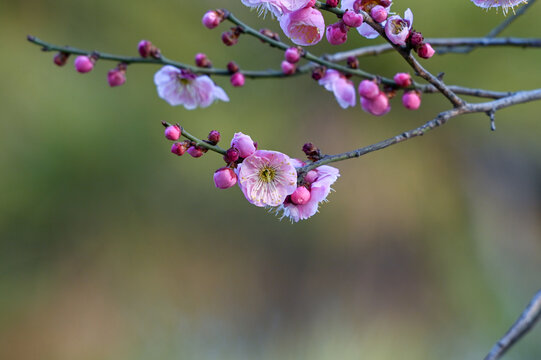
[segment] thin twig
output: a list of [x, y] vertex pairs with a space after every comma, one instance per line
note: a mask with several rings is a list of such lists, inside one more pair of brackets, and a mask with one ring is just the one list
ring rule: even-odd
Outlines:
[[541, 290], [534, 297], [521, 315], [508, 331], [493, 347], [490, 352], [485, 358], [485, 360], [497, 360], [528, 332], [536, 323], [541, 317]]

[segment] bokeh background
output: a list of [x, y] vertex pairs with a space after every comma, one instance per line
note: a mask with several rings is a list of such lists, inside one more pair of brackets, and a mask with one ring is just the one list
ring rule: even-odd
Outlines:
[[[414, 113], [404, 110], [395, 98], [391, 114], [381, 118], [369, 116], [359, 108], [340, 110], [333, 96], [309, 78], [249, 81], [244, 88], [232, 88], [227, 78], [215, 78], [232, 99], [195, 112], [171, 106], [158, 98], [151, 78], [158, 66], [130, 66], [126, 86], [110, 89], [104, 77], [114, 63], [99, 62], [92, 73], [81, 76], [70, 64], [61, 69], [52, 64], [52, 53], [43, 53], [24, 39], [28, 33], [54, 43], [135, 56], [138, 40], [151, 39], [170, 58], [191, 63], [196, 52], [205, 52], [218, 67], [234, 59], [244, 69], [278, 68], [283, 55], [246, 36], [235, 46], [227, 49], [218, 38], [227, 25], [210, 32], [199, 24], [206, 9], [226, 6], [252, 26], [280, 29], [272, 18], [260, 19], [237, 1], [123, 0], [7, 0], [0, 2], [0, 358], [12, 360], [163, 359], [481, 359], [515, 319], [541, 284], [541, 102], [522, 105], [497, 112], [497, 132], [490, 132], [488, 117], [477, 114], [453, 119], [448, 125], [417, 139], [337, 165], [342, 175], [318, 216], [294, 225], [249, 204], [236, 187], [225, 192], [213, 188], [212, 173], [223, 161], [210, 153], [199, 159], [171, 155], [159, 121], [178, 122], [202, 138], [212, 129], [219, 129], [226, 143], [237, 130], [249, 134], [263, 147], [300, 157], [302, 143], [312, 140], [326, 153], [336, 153], [373, 143], [424, 123], [450, 105], [439, 95], [424, 95], [422, 108]], [[466, 56], [449, 54], [424, 62], [434, 74], [444, 70], [447, 83], [498, 90], [540, 88], [539, 50], [482, 48]], [[415, 15], [414, 27], [430, 37], [482, 36], [504, 19], [501, 12], [479, 10], [467, 0], [429, 2], [414, 0], [395, 3], [396, 12], [411, 7]], [[536, 4], [503, 35], [540, 38], [541, 4]], [[388, 76], [410, 69], [396, 54], [361, 59], [361, 68]], [[541, 358], [541, 330], [539, 326], [508, 354], [507, 359]], [[362, 40], [352, 31], [348, 44], [334, 49], [323, 43], [311, 50], [320, 53], [381, 42]]]

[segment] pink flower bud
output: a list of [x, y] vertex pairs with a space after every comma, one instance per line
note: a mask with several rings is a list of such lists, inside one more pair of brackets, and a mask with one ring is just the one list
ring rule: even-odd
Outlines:
[[295, 64], [293, 64], [285, 60], [283, 62], [282, 60], [281, 66], [282, 72], [286, 75], [291, 75], [295, 73], [296, 72], [296, 68]]
[[400, 87], [407, 87], [411, 86], [412, 82], [411, 75], [410, 77], [409, 73], [398, 73], [394, 76], [394, 80], [396, 84]]
[[238, 72], [240, 70], [238, 65], [233, 61], [231, 61], [227, 64], [227, 68], [229, 72], [234, 73]]
[[197, 158], [201, 157], [203, 154], [204, 153], [202, 149], [196, 146], [190, 146], [187, 151], [192, 157]]
[[356, 28], [362, 25], [363, 21], [364, 20], [362, 15], [353, 11], [349, 10], [347, 10], [343, 16], [342, 20], [347, 26], [351, 27]]
[[294, 64], [298, 62], [300, 59], [300, 53], [299, 49], [294, 47], [289, 47], [285, 52], [285, 60], [290, 63]]
[[339, 45], [345, 43], [347, 39], [347, 32], [348, 30], [343, 21], [331, 25], [327, 27], [326, 34], [327, 39], [330, 44], [335, 45]]
[[57, 66], [63, 66], [66, 64], [69, 57], [69, 55], [68, 53], [60, 52], [54, 56], [53, 61]]
[[207, 54], [201, 53], [197, 53], [195, 57], [195, 62], [196, 66], [205, 68], [209, 68], [212, 67], [212, 63], [211, 62], [206, 55]]
[[385, 93], [381, 92], [374, 99], [370, 99], [361, 97], [361, 105], [364, 110], [369, 113], [376, 116], [380, 116], [384, 115], [390, 111], [389, 100]]
[[305, 175], [304, 180], [305, 182], [309, 184], [313, 183], [318, 178], [318, 174], [317, 171], [313, 170], [311, 170]]
[[391, 6], [392, 2], [392, 0], [379, 0], [379, 5], [380, 5], [386, 8], [390, 6]]
[[138, 51], [141, 57], [146, 58], [150, 56], [151, 56], [153, 46], [151, 42], [146, 40], [141, 40], [138, 44]]
[[326, 3], [327, 6], [332, 7], [337, 7], [338, 5], [339, 0], [327, 0]]
[[230, 31], [226, 31], [228, 32], [223, 32], [221, 36], [222, 42], [227, 46], [232, 46], [238, 43], [238, 35], [237, 35]]
[[423, 45], [424, 38], [420, 32], [413, 31], [410, 36], [410, 42], [412, 47], [417, 48]]
[[388, 16], [388, 13], [384, 6], [378, 5], [374, 7], [373, 7], [370, 12], [371, 17], [377, 22], [380, 23], [386, 20]]
[[244, 86], [245, 82], [245, 78], [243, 74], [241, 72], [237, 72], [233, 74], [230, 79], [231, 84], [235, 87], [240, 87]]
[[186, 150], [186, 147], [184, 143], [173, 143], [171, 147], [171, 152], [179, 156], [182, 156]]
[[223, 20], [223, 16], [221, 16], [218, 12], [213, 10], [208, 10], [204, 15], [202, 19], [202, 24], [209, 29], [212, 29], [217, 27]]
[[226, 153], [223, 158], [225, 162], [229, 164], [230, 163], [236, 162], [239, 159], [240, 155], [238, 150], [232, 147], [226, 151]]
[[209, 133], [208, 137], [208, 141], [215, 145], [216, 144], [220, 141], [221, 137], [221, 136], [220, 132], [216, 131], [217, 130], [213, 130]]
[[424, 43], [418, 50], [417, 52], [420, 57], [426, 59], [428, 59], [432, 57], [435, 53], [435, 51], [429, 43]]
[[231, 142], [231, 146], [237, 149], [239, 153], [240, 157], [245, 158], [253, 154], [256, 150], [254, 143], [250, 136], [246, 135], [240, 132], [234, 134], [234, 136]]
[[223, 167], [215, 171], [213, 178], [214, 178], [214, 182], [216, 187], [220, 189], [225, 189], [229, 188], [233, 186], [237, 183], [237, 176], [232, 169], [227, 167]]
[[181, 135], [181, 130], [179, 126], [177, 125], [170, 125], [172, 126], [168, 126], [165, 130], [165, 137], [169, 140], [175, 141], [179, 139]]
[[319, 67], [314, 68], [311, 75], [314, 80], [318, 81], [324, 77], [326, 72], [326, 68], [324, 67], [319, 66]]
[[421, 99], [418, 92], [414, 91], [408, 91], [407, 93], [406, 91], [402, 97], [402, 102], [405, 107], [410, 110], [416, 110], [420, 107], [421, 103]]
[[310, 200], [311, 196], [310, 192], [306, 187], [302, 186], [299, 186], [291, 195], [291, 200], [294, 204], [299, 205], [300, 205], [304, 204]]
[[123, 67], [117, 68], [112, 69], [108, 72], [107, 79], [108, 82], [111, 87], [114, 87], [122, 85], [126, 82], [126, 75], [125, 64]]
[[374, 81], [368, 80], [364, 80], [359, 84], [358, 91], [359, 95], [362, 97], [369, 99], [373, 99], [379, 95], [380, 91], [378, 86]]
[[87, 73], [91, 71], [93, 69], [94, 65], [94, 61], [91, 57], [85, 56], [78, 56], [75, 60], [74, 64], [75, 66], [76, 71], [80, 73]]

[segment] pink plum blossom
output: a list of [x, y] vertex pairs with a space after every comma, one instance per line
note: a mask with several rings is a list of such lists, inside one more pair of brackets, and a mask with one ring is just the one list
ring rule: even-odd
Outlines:
[[345, 43], [347, 40], [347, 36], [348, 28], [343, 21], [339, 21], [339, 22], [332, 24], [327, 27], [326, 33], [326, 37], [329, 43], [333, 45], [339, 45]]
[[183, 105], [186, 109], [191, 110], [198, 107], [205, 108], [209, 106], [216, 100], [229, 101], [228, 97], [224, 90], [218, 86], [206, 75], [197, 76], [187, 71], [179, 69], [170, 65], [166, 65], [157, 72], [154, 77], [154, 81], [157, 87], [158, 95], [172, 106]]
[[424, 43], [419, 47], [417, 51], [418, 55], [422, 58], [427, 59], [431, 58], [435, 53], [435, 51], [429, 43]]
[[[322, 166], [310, 171], [305, 177], [306, 186], [305, 189], [309, 191], [310, 196], [302, 195], [295, 199], [298, 203], [294, 201], [293, 196], [301, 187], [297, 188], [293, 194], [277, 209], [277, 213], [282, 212], [282, 218], [286, 217], [290, 218], [292, 222], [296, 222], [307, 219], [314, 215], [318, 210], [319, 204], [326, 201], [327, 197], [331, 191], [331, 187], [340, 175], [338, 169], [330, 166]], [[296, 168], [304, 166], [303, 162], [294, 158], [292, 162]], [[311, 181], [308, 181], [308, 175], [310, 175]], [[299, 201], [301, 199], [304, 201]]]
[[337, 71], [333, 69], [328, 69], [325, 74], [325, 76], [318, 81], [319, 84], [325, 87], [325, 89], [334, 93], [336, 99], [341, 107], [345, 109], [350, 106], [355, 106], [356, 102], [356, 96], [355, 87], [351, 81], [347, 79]]
[[405, 11], [404, 18], [402, 18], [398, 15], [394, 15], [388, 18], [385, 27], [385, 32], [389, 40], [393, 43], [397, 45], [404, 46], [408, 37], [410, 33], [413, 21], [413, 16], [412, 12], [409, 8]]
[[240, 132], [234, 134], [234, 136], [231, 142], [231, 147], [237, 150], [240, 157], [246, 158], [253, 154], [256, 150], [254, 142], [250, 136], [246, 135]]
[[471, 0], [474, 4], [478, 6], [483, 8], [502, 7], [504, 15], [505, 15], [510, 7], [514, 12], [514, 7], [522, 3], [525, 4], [528, 2], [525, 0]]
[[239, 186], [248, 201], [253, 204], [259, 207], [270, 206], [274, 207], [282, 204], [288, 195], [292, 194], [297, 189], [297, 173], [290, 158], [281, 152], [262, 150], [258, 150], [243, 161], [238, 168], [238, 180]]
[[[366, 12], [370, 13], [371, 9], [376, 6], [379, 5], [383, 6], [386, 11], [389, 12], [391, 6], [388, 1], [376, 0], [367, 1], [365, 0], [342, 0], [341, 3], [340, 9], [344, 11], [349, 9], [350, 10], [356, 10], [357, 7]], [[356, 28], [359, 34], [368, 39], [373, 39], [379, 36], [379, 33], [375, 30], [367, 23], [364, 23], [360, 26]], [[381, 25], [385, 25], [384, 21]]]
[[304, 46], [315, 45], [322, 40], [325, 30], [325, 25], [323, 16], [320, 11], [310, 7], [308, 8], [304, 8], [294, 12], [284, 14], [280, 19], [280, 25], [284, 33], [290, 38], [292, 42], [298, 45]]
[[265, 13], [270, 10], [275, 16], [279, 18], [284, 14], [290, 13], [304, 8], [308, 6], [312, 3], [312, 0], [241, 0], [243, 4], [249, 7], [258, 9], [260, 13]]

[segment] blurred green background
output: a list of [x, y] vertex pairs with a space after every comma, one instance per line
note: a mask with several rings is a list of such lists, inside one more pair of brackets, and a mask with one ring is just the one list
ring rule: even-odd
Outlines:
[[[237, 187], [224, 192], [213, 188], [212, 173], [223, 161], [210, 153], [200, 159], [172, 156], [159, 121], [178, 122], [202, 138], [213, 128], [221, 131], [225, 144], [237, 130], [251, 135], [262, 147], [300, 157], [302, 143], [312, 140], [326, 153], [337, 153], [375, 142], [422, 124], [450, 105], [439, 95], [425, 95], [419, 112], [404, 111], [398, 98], [392, 101], [393, 111], [383, 118], [371, 117], [359, 108], [340, 110], [333, 96], [308, 77], [285, 80], [248, 80], [244, 88], [232, 88], [227, 78], [215, 78], [232, 100], [192, 112], [159, 100], [152, 79], [159, 66], [130, 66], [126, 86], [110, 89], [104, 77], [114, 63], [99, 62], [91, 74], [76, 74], [71, 63], [61, 69], [52, 64], [52, 53], [43, 53], [24, 39], [28, 33], [54, 43], [135, 56], [138, 40], [151, 39], [169, 58], [191, 63], [196, 52], [205, 52], [218, 67], [233, 59], [244, 69], [278, 68], [283, 55], [246, 36], [235, 46], [227, 49], [218, 38], [227, 25], [211, 31], [201, 27], [200, 18], [209, 7], [227, 7], [252, 26], [280, 29], [272, 18], [260, 19], [237, 1], [9, 0], [0, 2], [0, 101], [1, 105], [0, 164], [0, 358], [12, 360], [153, 359], [481, 359], [508, 328], [541, 284], [541, 156], [539, 102], [514, 107], [497, 112], [497, 132], [490, 132], [488, 118], [479, 114], [460, 117], [426, 136], [338, 165], [342, 175], [320, 213], [306, 221], [293, 225], [247, 203]], [[482, 48], [466, 56], [449, 54], [423, 62], [434, 74], [444, 70], [447, 83], [498, 90], [540, 88], [540, 50]], [[501, 13], [483, 11], [466, 0], [433, 2], [414, 0], [394, 3], [395, 12], [411, 7], [415, 15], [414, 27], [429, 37], [482, 36], [504, 19]], [[388, 76], [410, 69], [396, 54], [361, 59], [361, 68]], [[536, 4], [503, 35], [540, 37], [541, 4]], [[538, 326], [505, 359], [541, 359], [541, 330]], [[323, 43], [310, 50], [319, 53], [382, 42], [362, 40], [351, 31], [349, 44], [334, 48]]]

